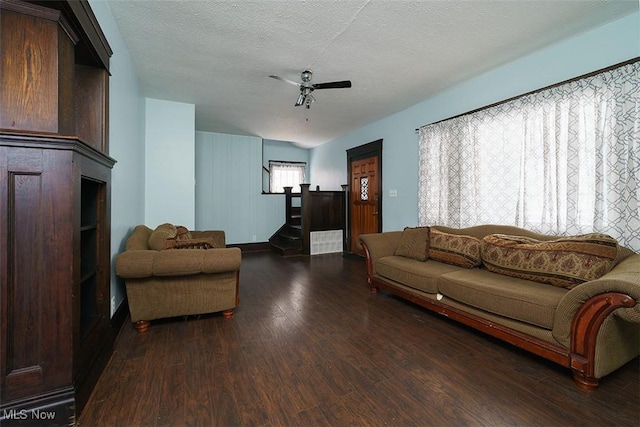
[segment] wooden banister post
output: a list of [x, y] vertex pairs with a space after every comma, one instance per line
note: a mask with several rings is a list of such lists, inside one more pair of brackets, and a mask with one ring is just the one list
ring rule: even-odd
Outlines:
[[283, 187], [285, 194], [285, 224], [291, 224], [292, 220], [292, 188], [294, 187], [289, 186], [287, 187]]
[[350, 224], [349, 211], [349, 184], [342, 184], [341, 186], [343, 194], [343, 205], [342, 209], [343, 217], [342, 225], [343, 233], [343, 251], [348, 253], [350, 246], [349, 240], [350, 236], [349, 228]]
[[301, 190], [301, 223], [302, 227], [303, 247], [303, 254], [308, 255], [310, 254], [310, 241], [311, 211], [311, 205], [309, 202], [309, 192], [310, 184], [300, 184]]

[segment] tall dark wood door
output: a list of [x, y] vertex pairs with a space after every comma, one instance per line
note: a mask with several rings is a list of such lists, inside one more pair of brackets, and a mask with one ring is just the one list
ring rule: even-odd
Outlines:
[[381, 187], [380, 172], [380, 161], [379, 154], [362, 159], [352, 160], [350, 163], [350, 230], [350, 251], [364, 256], [364, 252], [358, 241], [359, 234], [376, 233], [380, 230]]

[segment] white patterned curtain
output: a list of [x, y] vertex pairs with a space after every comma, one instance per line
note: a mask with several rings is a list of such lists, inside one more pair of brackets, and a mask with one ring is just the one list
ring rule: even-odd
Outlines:
[[419, 220], [421, 225], [437, 224], [455, 227], [465, 227], [480, 224], [501, 224], [514, 225], [549, 234], [577, 234], [595, 231], [610, 234], [622, 244], [640, 252], [640, 60], [612, 70], [544, 90], [476, 112], [422, 127], [420, 131], [419, 152]]
[[269, 161], [270, 193], [284, 193], [284, 187], [288, 186], [293, 187], [292, 192], [297, 193], [301, 192], [300, 184], [304, 183], [306, 162], [289, 162]]

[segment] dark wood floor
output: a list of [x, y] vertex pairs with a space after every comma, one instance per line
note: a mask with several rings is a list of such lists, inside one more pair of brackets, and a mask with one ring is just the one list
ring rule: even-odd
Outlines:
[[118, 338], [115, 351], [78, 423], [82, 426], [353, 426], [513, 426], [573, 426], [638, 425], [640, 421], [640, 372], [638, 358], [605, 379], [594, 393], [579, 391], [567, 370], [386, 294], [371, 295], [365, 283], [364, 262], [334, 254], [285, 259], [267, 252], [244, 254], [240, 282], [241, 304], [230, 322], [217, 315], [153, 322], [149, 333], [138, 335], [127, 321]]

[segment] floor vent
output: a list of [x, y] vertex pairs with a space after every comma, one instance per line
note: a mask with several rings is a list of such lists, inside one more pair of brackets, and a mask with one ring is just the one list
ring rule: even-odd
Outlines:
[[310, 254], [313, 255], [330, 253], [343, 252], [343, 230], [329, 230], [327, 231], [310, 232]]

